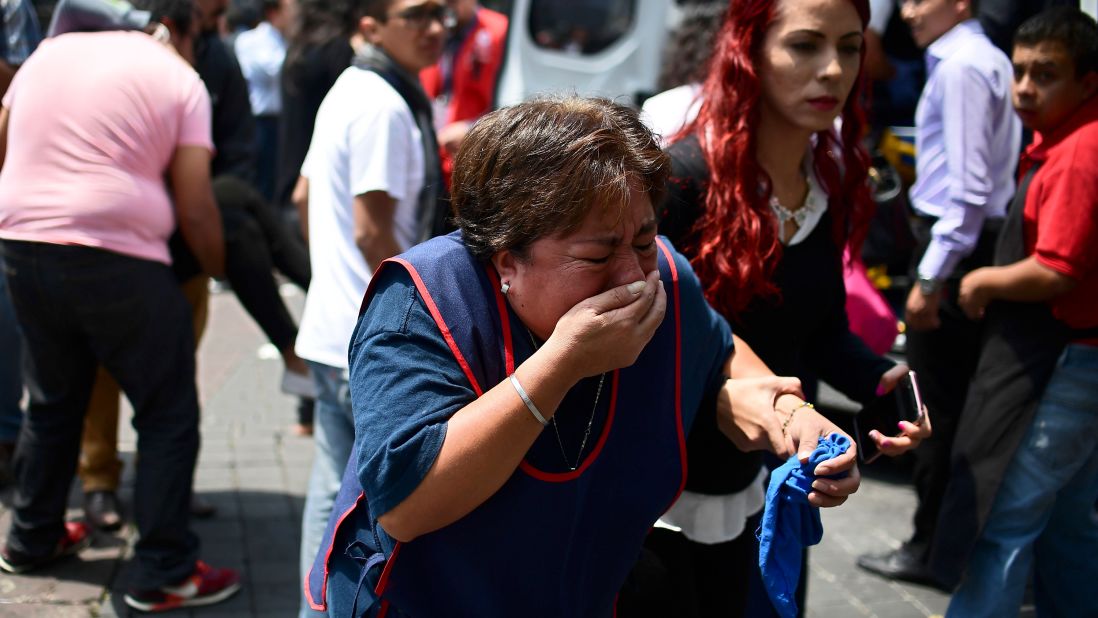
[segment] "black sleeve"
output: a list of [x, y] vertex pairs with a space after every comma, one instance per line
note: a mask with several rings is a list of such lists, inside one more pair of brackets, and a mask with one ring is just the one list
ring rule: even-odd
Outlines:
[[[845, 305], [846, 295], [841, 273], [832, 279], [840, 289], [833, 294], [824, 295], [837, 300], [823, 309], [827, 316], [804, 347], [805, 360], [820, 378], [850, 398], [864, 404], [876, 398], [876, 389], [882, 374], [896, 364], [892, 360], [877, 355], [856, 335], [850, 331]], [[836, 268], [842, 268], [836, 260]]]
[[216, 152], [211, 165], [211, 176], [231, 175], [250, 183], [255, 181], [256, 156], [255, 125], [252, 115], [246, 81], [236, 60], [216, 34], [203, 36], [196, 52], [196, 68], [210, 94], [212, 105], [212, 136]]
[[693, 230], [697, 220], [703, 211], [708, 177], [708, 169], [698, 142], [694, 136], [688, 136], [666, 148], [672, 163], [672, 172], [668, 180], [667, 193], [663, 206], [659, 211], [660, 217], [660, 233], [667, 237], [677, 249], [689, 258], [695, 240]]

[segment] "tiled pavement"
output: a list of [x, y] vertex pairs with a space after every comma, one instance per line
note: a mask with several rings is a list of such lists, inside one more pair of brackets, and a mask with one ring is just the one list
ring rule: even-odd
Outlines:
[[[203, 541], [202, 557], [214, 565], [240, 568], [244, 576], [244, 590], [226, 603], [190, 612], [201, 617], [294, 616], [298, 603], [297, 564], [300, 516], [312, 453], [312, 441], [292, 435], [287, 429], [293, 420], [293, 400], [277, 392], [281, 365], [263, 345], [263, 336], [230, 293], [212, 296], [210, 320], [199, 354], [199, 383], [203, 402], [202, 445], [195, 486], [202, 496], [220, 508], [215, 519], [194, 522], [193, 528]], [[929, 588], [888, 583], [857, 570], [853, 560], [862, 552], [894, 547], [909, 534], [914, 495], [899, 473], [868, 471], [861, 490], [846, 507], [824, 510], [825, 540], [809, 552], [810, 575], [807, 617], [850, 616], [892, 618], [929, 616], [944, 613], [948, 597]], [[71, 617], [128, 615], [121, 599], [132, 527], [116, 535], [98, 534], [94, 546], [76, 559], [32, 576], [0, 575], [0, 616]], [[127, 503], [132, 485], [133, 432], [128, 425], [129, 412], [125, 410], [120, 447], [128, 466], [122, 494]], [[0, 535], [7, 533], [11, 490], [0, 493]], [[74, 483], [70, 517], [80, 517], [78, 488]], [[288, 299], [295, 309], [300, 309], [301, 296], [290, 291]], [[191, 615], [180, 610], [171, 616]]]

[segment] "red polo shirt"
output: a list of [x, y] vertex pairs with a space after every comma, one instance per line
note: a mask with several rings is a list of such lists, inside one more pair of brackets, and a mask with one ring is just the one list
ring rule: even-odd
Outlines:
[[[1051, 301], [1054, 316], [1074, 328], [1098, 328], [1098, 95], [1086, 103], [1054, 131], [1046, 135], [1038, 134], [1033, 143], [1022, 155], [1019, 173], [1022, 177], [1034, 162], [1043, 162], [1030, 185], [1026, 198], [1024, 216], [1026, 252], [1035, 255], [1041, 264], [1078, 282], [1073, 290]], [[1098, 346], [1098, 338], [1089, 338], [1084, 343]]]

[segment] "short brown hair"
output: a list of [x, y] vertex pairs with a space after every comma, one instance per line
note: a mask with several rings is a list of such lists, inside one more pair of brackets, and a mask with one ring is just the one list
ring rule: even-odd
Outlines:
[[496, 111], [481, 118], [465, 139], [455, 161], [452, 182], [452, 200], [456, 224], [462, 230], [466, 246], [477, 257], [486, 258], [503, 249], [522, 255], [530, 243], [540, 238], [576, 230], [593, 206], [626, 206], [632, 186], [648, 193], [655, 209], [661, 204], [671, 162], [634, 110], [606, 99], [589, 99], [574, 96], [536, 100]]

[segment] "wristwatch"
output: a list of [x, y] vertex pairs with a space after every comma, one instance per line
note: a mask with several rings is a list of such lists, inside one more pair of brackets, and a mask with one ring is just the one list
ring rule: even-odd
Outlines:
[[920, 276], [918, 279], [918, 285], [920, 292], [924, 295], [931, 295], [937, 292], [941, 286], [941, 280], [933, 277], [926, 277]]

